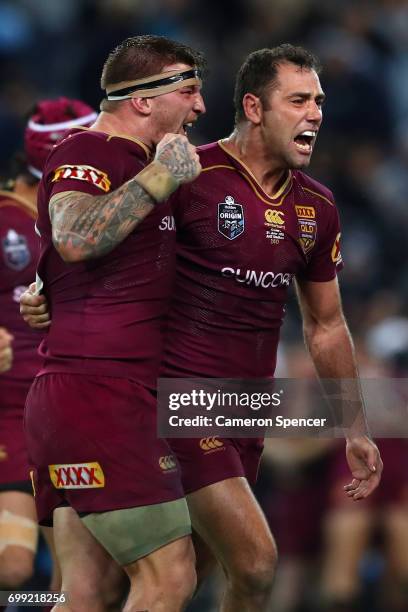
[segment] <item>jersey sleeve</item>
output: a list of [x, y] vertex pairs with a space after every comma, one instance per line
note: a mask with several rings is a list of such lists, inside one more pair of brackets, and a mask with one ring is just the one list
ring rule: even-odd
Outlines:
[[[68, 138], [55, 148], [47, 163], [47, 180], [50, 190], [50, 197], [58, 193], [68, 191], [77, 191], [96, 196], [105, 194], [114, 190], [130, 178], [124, 172], [120, 151], [109, 141], [88, 133], [75, 135]], [[140, 170], [144, 167], [140, 161]]]
[[340, 248], [340, 237], [341, 237], [339, 216], [336, 206], [334, 205], [325, 205], [324, 209], [325, 213], [318, 226], [318, 237], [317, 242], [311, 253], [307, 266], [300, 276], [303, 280], [317, 282], [326, 282], [334, 279], [339, 271], [343, 268], [343, 263]]

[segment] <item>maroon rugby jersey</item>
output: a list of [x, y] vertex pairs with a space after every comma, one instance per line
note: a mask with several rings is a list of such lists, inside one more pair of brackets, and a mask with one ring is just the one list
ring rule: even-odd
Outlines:
[[65, 263], [52, 244], [48, 204], [52, 195], [66, 191], [78, 191], [100, 196], [116, 189], [142, 169], [148, 161], [149, 151], [141, 142], [90, 130], [74, 130], [70, 136], [54, 149], [47, 161], [39, 194], [39, 217], [37, 225], [40, 232], [42, 249], [38, 273], [44, 284], [44, 292], [50, 304], [52, 323], [42, 347], [42, 353], [46, 358], [44, 372], [62, 371], [99, 374], [131, 378], [151, 388], [155, 388], [159, 363], [162, 353], [162, 334], [163, 316], [167, 312], [174, 271], [175, 228], [169, 202], [158, 205], [125, 240], [106, 256], [77, 263]]
[[37, 348], [41, 340], [42, 335], [28, 327], [19, 314], [19, 298], [21, 294], [34, 279], [39, 250], [39, 240], [35, 233], [34, 228], [36, 213], [35, 207], [19, 195], [5, 191], [0, 191], [0, 245], [1, 249], [0, 266], [0, 326], [4, 327], [14, 335], [13, 348], [14, 353], [12, 369], [0, 375], [0, 401], [7, 400], [7, 385], [11, 380], [31, 383], [42, 361], [37, 354]]
[[299, 171], [290, 172], [282, 181], [273, 197], [266, 194], [248, 168], [226, 150], [221, 142], [199, 147], [203, 170], [199, 178], [192, 183], [181, 187], [173, 196], [178, 239], [176, 289], [170, 313], [162, 375], [182, 377], [268, 377], [274, 374], [279, 334], [289, 287], [294, 276], [311, 281], [328, 281], [334, 278], [341, 259], [339, 248], [339, 221], [332, 194], [328, 189]]

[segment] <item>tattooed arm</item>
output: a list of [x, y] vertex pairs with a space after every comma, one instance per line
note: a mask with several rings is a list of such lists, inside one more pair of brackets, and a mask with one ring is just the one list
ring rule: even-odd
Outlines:
[[76, 262], [104, 255], [108, 253], [127, 237], [140, 221], [144, 219], [154, 206], [153, 199], [135, 180], [132, 179], [111, 193], [103, 196], [94, 196], [76, 191], [71, 191], [59, 193], [53, 196], [50, 201], [50, 215], [52, 226], [53, 243], [63, 259], [68, 262]]
[[156, 202], [165, 199], [182, 183], [192, 181], [200, 172], [201, 168], [195, 148], [190, 144], [185, 136], [168, 134], [158, 144], [154, 160], [138, 174], [113, 192], [100, 196], [92, 196], [83, 192], [69, 191], [56, 194], [50, 200], [49, 207], [54, 245], [63, 259], [68, 262], [76, 262], [99, 257], [108, 253], [124, 240], [139, 223], [149, 214]]

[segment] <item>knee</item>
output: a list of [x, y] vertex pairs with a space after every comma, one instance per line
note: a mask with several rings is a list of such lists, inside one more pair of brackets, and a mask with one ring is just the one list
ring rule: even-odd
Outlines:
[[21, 550], [21, 554], [17, 552], [17, 553], [10, 556], [6, 553], [0, 557], [0, 589], [12, 590], [20, 587], [31, 578], [33, 571], [33, 555], [28, 551]]
[[232, 583], [235, 589], [248, 594], [260, 594], [267, 593], [271, 591], [275, 574], [277, 562], [277, 551], [275, 543], [271, 542], [269, 546], [265, 547], [254, 555], [252, 554], [242, 558], [240, 562], [235, 564], [231, 571], [227, 571], [229, 581]]

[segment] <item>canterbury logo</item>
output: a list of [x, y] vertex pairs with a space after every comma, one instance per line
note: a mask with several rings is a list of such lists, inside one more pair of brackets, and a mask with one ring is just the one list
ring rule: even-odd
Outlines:
[[307, 218], [315, 218], [315, 211], [314, 207], [302, 206], [300, 206], [296, 205], [295, 207], [296, 213], [298, 217]]
[[171, 470], [177, 467], [177, 464], [175, 458], [171, 455], [167, 455], [169, 456], [164, 456], [160, 457], [159, 461], [159, 465], [162, 470], [165, 471]]
[[201, 449], [206, 451], [216, 449], [221, 447], [224, 446], [224, 443], [216, 437], [211, 437], [209, 438], [204, 438], [200, 440], [199, 444]]
[[284, 212], [275, 210], [269, 209], [268, 208], [265, 212], [265, 218], [268, 223], [276, 224], [279, 225], [283, 225], [284, 223]]
[[55, 488], [62, 489], [100, 488], [105, 486], [105, 479], [103, 471], [98, 462], [93, 462], [89, 463], [77, 464], [68, 465], [70, 464], [49, 465], [49, 472], [51, 480]]
[[64, 179], [73, 179], [85, 181], [97, 187], [105, 192], [109, 191], [111, 184], [107, 174], [91, 166], [83, 165], [64, 165], [59, 167], [55, 170], [52, 182], [57, 182]]

